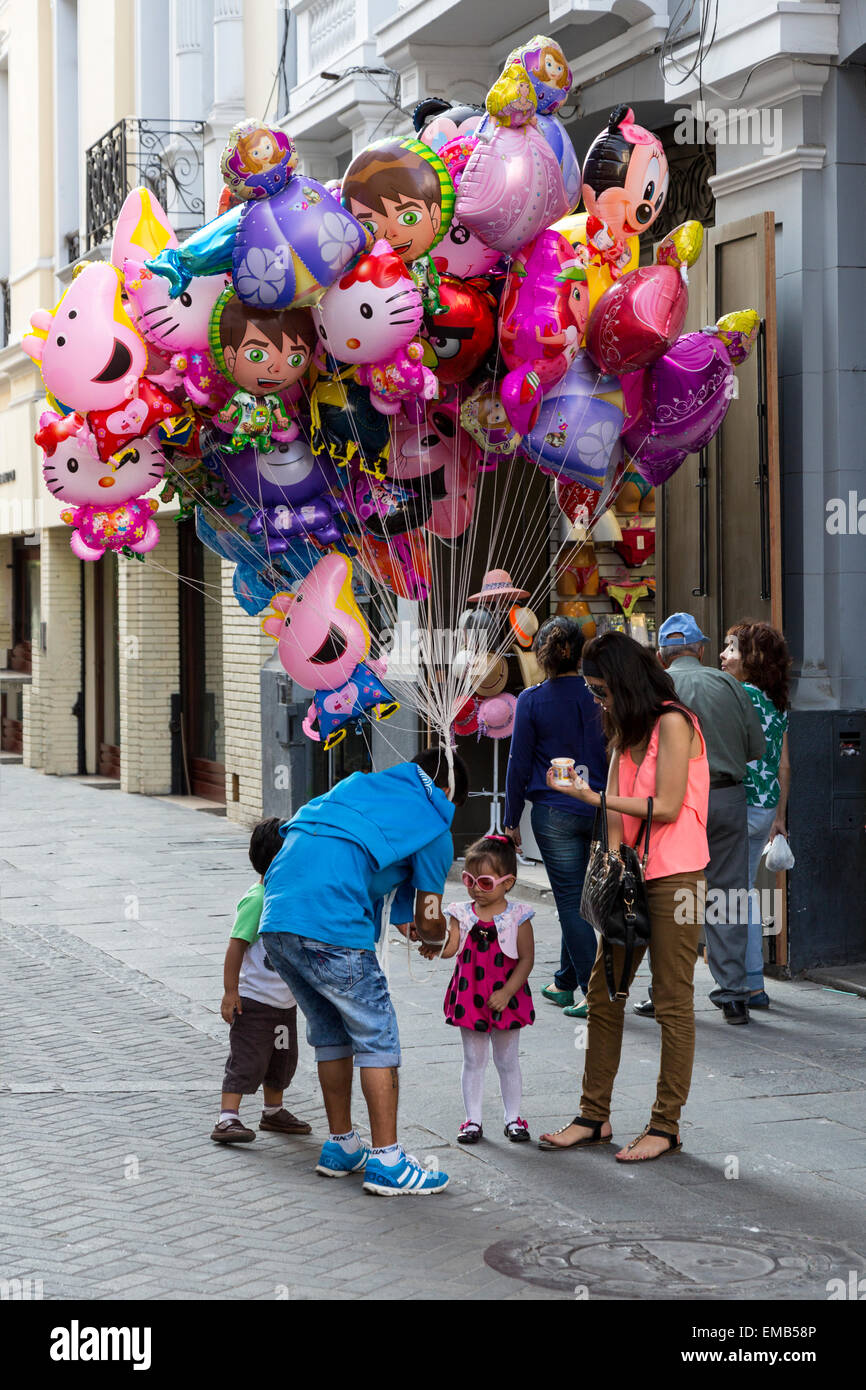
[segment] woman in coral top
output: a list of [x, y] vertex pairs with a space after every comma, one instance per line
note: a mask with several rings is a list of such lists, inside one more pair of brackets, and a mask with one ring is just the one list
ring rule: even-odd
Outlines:
[[[706, 834], [709, 770], [704, 739], [696, 715], [679, 701], [672, 681], [651, 650], [620, 633], [610, 632], [585, 644], [581, 670], [589, 691], [602, 707], [604, 726], [612, 754], [607, 785], [608, 828], [611, 848], [636, 843], [652, 796], [653, 816], [645, 880], [651, 921], [650, 950], [655, 1016], [661, 1028], [661, 1063], [650, 1123], [640, 1136], [615, 1155], [620, 1162], [649, 1161], [680, 1150], [679, 1117], [690, 1087], [695, 1041], [693, 979], [700, 929], [703, 871], [710, 858]], [[580, 1113], [570, 1125], [539, 1140], [541, 1148], [570, 1148], [609, 1144], [613, 1138], [609, 1118], [612, 1089], [620, 1061], [625, 1000], [610, 1000], [600, 951], [590, 976], [588, 1034]], [[564, 792], [597, 807], [601, 797], [576, 775]], [[612, 948], [617, 979], [623, 967], [624, 948]], [[646, 947], [634, 949], [632, 978]]]

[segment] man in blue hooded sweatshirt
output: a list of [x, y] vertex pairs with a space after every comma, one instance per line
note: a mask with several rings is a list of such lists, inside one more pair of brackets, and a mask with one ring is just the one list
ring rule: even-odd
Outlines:
[[[355, 773], [303, 807], [283, 828], [284, 844], [265, 875], [265, 897], [260, 929], [271, 965], [289, 985], [307, 1021], [307, 1041], [314, 1048], [330, 1132], [316, 1169], [329, 1178], [364, 1172], [364, 1190], [379, 1195], [424, 1194], [445, 1189], [448, 1175], [428, 1172], [398, 1144], [396, 1130], [400, 1049], [397, 1022], [387, 983], [375, 953], [383, 899], [393, 893], [392, 921], [410, 925], [423, 944], [441, 945], [446, 929], [441, 900], [454, 852], [450, 829], [455, 809], [468, 794], [468, 776], [461, 758], [453, 754], [453, 775], [444, 750], [429, 748], [410, 761], [374, 774]], [[372, 1148], [364, 1147], [351, 1119], [353, 1065], [358, 1067], [370, 1122]]]

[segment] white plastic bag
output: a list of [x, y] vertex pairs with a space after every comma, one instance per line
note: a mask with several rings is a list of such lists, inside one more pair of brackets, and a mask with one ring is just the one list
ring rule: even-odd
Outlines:
[[779, 832], [767, 844], [763, 852], [767, 869], [771, 872], [789, 870], [794, 867], [795, 859], [792, 853], [787, 838]]

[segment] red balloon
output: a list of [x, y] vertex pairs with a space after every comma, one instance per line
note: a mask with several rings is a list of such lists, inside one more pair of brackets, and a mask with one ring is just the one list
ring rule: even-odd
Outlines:
[[607, 374], [621, 375], [651, 365], [673, 345], [683, 328], [688, 308], [688, 290], [679, 269], [671, 265], [651, 265], [626, 273], [600, 297], [590, 317], [586, 337], [586, 347], [599, 368]]
[[464, 281], [447, 274], [440, 277], [439, 295], [444, 311], [439, 315], [425, 317], [425, 332], [437, 359], [435, 373], [440, 383], [447, 385], [465, 381], [485, 359], [493, 344], [495, 331], [495, 302], [487, 290], [486, 282], [480, 279]]

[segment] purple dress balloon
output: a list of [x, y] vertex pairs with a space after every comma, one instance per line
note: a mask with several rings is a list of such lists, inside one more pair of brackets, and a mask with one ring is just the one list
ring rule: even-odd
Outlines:
[[600, 374], [585, 351], [581, 351], [558, 386], [542, 401], [536, 424], [525, 437], [521, 447], [524, 455], [557, 478], [569, 482], [578, 482], [596, 491], [601, 491], [613, 455], [618, 448], [623, 419], [622, 411], [609, 401], [599, 398], [618, 390], [618, 380]]

